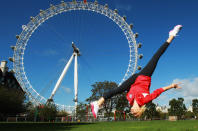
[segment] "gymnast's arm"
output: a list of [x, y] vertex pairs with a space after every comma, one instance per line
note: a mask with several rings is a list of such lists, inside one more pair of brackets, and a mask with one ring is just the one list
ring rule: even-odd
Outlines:
[[156, 98], [163, 92], [173, 88], [177, 89], [182, 88], [178, 85], [180, 84], [171, 84], [171, 85], [157, 89], [150, 94], [148, 95], [143, 99], [144, 103], [145, 104], [151, 101]]

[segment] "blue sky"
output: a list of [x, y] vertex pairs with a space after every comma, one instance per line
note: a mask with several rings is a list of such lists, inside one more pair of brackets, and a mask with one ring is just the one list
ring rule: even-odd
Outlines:
[[[119, 83], [123, 77], [128, 65], [129, 50], [127, 41], [124, 35], [118, 26], [106, 17], [95, 13], [89, 12], [76, 11], [61, 14], [50, 19], [41, 25], [34, 33], [28, 43], [25, 53], [25, 70], [30, 81], [34, 88], [44, 96], [48, 98], [60, 74], [72, 53], [71, 42], [74, 41], [81, 51], [82, 55], [79, 59], [79, 101], [83, 101], [91, 95], [91, 85], [99, 81], [109, 80]], [[111, 9], [117, 8], [121, 16], [127, 15], [127, 23], [134, 23], [133, 31], [139, 33], [139, 37], [136, 41], [143, 43], [143, 47], [139, 51], [140, 54], [144, 54], [144, 58], [138, 61], [138, 65], [144, 66], [163, 42], [167, 39], [169, 31], [177, 24], [182, 24], [184, 27], [178, 36], [170, 46], [167, 51], [160, 60], [152, 78], [152, 82], [151, 91], [161, 87], [166, 86], [176, 81], [182, 81], [184, 84], [182, 90], [176, 91], [172, 90], [165, 93], [158, 98], [155, 102], [161, 105], [167, 105], [169, 100], [180, 96], [185, 98], [188, 105], [193, 98], [198, 98], [198, 81], [197, 58], [198, 54], [197, 51], [198, 47], [197, 40], [198, 29], [197, 25], [198, 21], [198, 0], [107, 0], [98, 0], [99, 4], [103, 5], [107, 3]], [[15, 35], [22, 32], [21, 26], [26, 24], [30, 21], [30, 16], [36, 16], [41, 8], [44, 10], [49, 8], [50, 3], [55, 4], [60, 3], [60, 0], [27, 0], [19, 0], [15, 1], [1, 0], [0, 5], [0, 14], [1, 18], [0, 23], [0, 60], [7, 60], [13, 53], [9, 46], [16, 44], [16, 40]], [[60, 88], [55, 96], [55, 101], [60, 104], [73, 105], [72, 100], [74, 96], [73, 89], [73, 64], [72, 64]], [[11, 62], [8, 67], [12, 68]]]

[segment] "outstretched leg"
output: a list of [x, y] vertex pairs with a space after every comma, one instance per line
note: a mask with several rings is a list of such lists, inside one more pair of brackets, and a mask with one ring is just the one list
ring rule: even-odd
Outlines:
[[166, 50], [171, 42], [172, 42], [176, 35], [182, 27], [181, 25], [178, 25], [174, 27], [174, 29], [169, 32], [169, 38], [167, 40], [158, 50], [153, 56], [146, 66], [143, 68], [141, 72], [138, 73], [141, 75], [152, 76], [153, 73], [156, 67], [159, 60], [162, 55]]
[[166, 50], [168, 47], [170, 43], [166, 42], [158, 49], [158, 50], [153, 56], [146, 66], [143, 68], [141, 72], [138, 73], [141, 75], [152, 76], [153, 73], [156, 67], [159, 60], [162, 55]]

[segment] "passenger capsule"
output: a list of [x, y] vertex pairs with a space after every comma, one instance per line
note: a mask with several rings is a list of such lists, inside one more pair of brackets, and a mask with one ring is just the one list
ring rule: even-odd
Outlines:
[[30, 18], [33, 22], [34, 19], [35, 18], [31, 16]]
[[142, 44], [140, 42], [138, 45], [138, 48], [141, 48], [142, 46]]
[[105, 4], [105, 8], [108, 8], [108, 4]]
[[116, 8], [114, 11], [117, 15], [118, 11]]
[[126, 21], [126, 16], [123, 16], [123, 20]]
[[143, 54], [140, 54], [139, 57], [139, 59], [142, 59], [143, 58]]
[[19, 39], [21, 37], [18, 35], [16, 35], [16, 38]]
[[14, 59], [11, 57], [9, 57], [9, 60], [12, 62], [14, 62]]
[[129, 25], [131, 30], [133, 28], [133, 24], [132, 24]]
[[94, 4], [97, 5], [99, 3], [97, 2], [99, 1], [95, 0]]
[[10, 46], [11, 49], [14, 50], [16, 49], [16, 46]]
[[140, 66], [138, 66], [137, 69], [140, 70], [143, 68]]
[[137, 33], [135, 33], [134, 36], [136, 38], [138, 38], [139, 34]]

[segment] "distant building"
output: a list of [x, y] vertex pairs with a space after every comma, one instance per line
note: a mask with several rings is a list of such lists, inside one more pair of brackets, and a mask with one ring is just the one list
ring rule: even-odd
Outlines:
[[176, 116], [169, 116], [169, 121], [177, 121], [178, 119], [178, 117]]
[[20, 85], [16, 79], [13, 72], [8, 70], [10, 69], [7, 67], [7, 61], [1, 61], [0, 70], [0, 85], [5, 87], [7, 88], [11, 88], [11, 89], [13, 88], [18, 89], [22, 91], [23, 91]]
[[160, 111], [164, 113], [168, 113], [168, 108], [165, 106], [161, 106], [157, 105], [156, 108], [157, 111]]
[[192, 106], [188, 106], [190, 107], [186, 110], [192, 112], [193, 112], [193, 110]]

